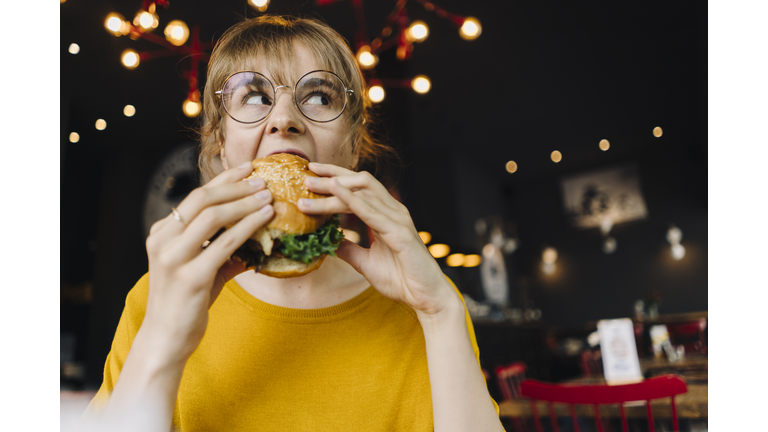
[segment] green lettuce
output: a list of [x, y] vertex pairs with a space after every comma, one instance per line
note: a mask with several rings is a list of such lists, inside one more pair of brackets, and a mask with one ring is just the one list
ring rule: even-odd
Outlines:
[[326, 223], [313, 233], [299, 235], [291, 234], [280, 237], [281, 246], [279, 252], [287, 258], [303, 262], [308, 265], [314, 258], [324, 254], [330, 255], [336, 257], [335, 252], [344, 236], [340, 228], [340, 219], [338, 214], [334, 214]]

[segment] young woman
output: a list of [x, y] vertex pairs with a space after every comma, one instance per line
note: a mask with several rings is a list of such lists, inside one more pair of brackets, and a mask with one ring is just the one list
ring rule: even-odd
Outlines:
[[[237, 24], [221, 37], [210, 59], [205, 94], [200, 167], [208, 182], [185, 198], [173, 213], [153, 226], [146, 243], [150, 270], [129, 293], [104, 372], [104, 383], [86, 412], [113, 428], [120, 424], [130, 430], [234, 431], [239, 430], [318, 431], [502, 431], [496, 403], [490, 397], [478, 363], [479, 356], [472, 326], [458, 291], [444, 275], [420, 239], [408, 212], [370, 173], [354, 171], [363, 161], [374, 159], [382, 148], [369, 137], [364, 80], [344, 39], [321, 22], [288, 17], [264, 16]], [[319, 269], [300, 278], [276, 279], [245, 270], [240, 262], [229, 259], [233, 252], [275, 215], [263, 180], [241, 181], [252, 172], [251, 161], [278, 152], [296, 152], [312, 162], [308, 167], [321, 178], [304, 182], [307, 188], [330, 198], [300, 201], [299, 209], [308, 214], [353, 213], [372, 229], [375, 239], [369, 250], [344, 240], [337, 252], [338, 258], [328, 256]], [[235, 223], [205, 248], [200, 246], [223, 227]]]

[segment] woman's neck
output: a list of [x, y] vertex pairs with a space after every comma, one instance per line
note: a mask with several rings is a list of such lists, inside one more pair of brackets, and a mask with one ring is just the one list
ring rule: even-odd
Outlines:
[[235, 281], [248, 293], [260, 300], [273, 305], [290, 308], [303, 309], [316, 309], [334, 306], [345, 302], [355, 297], [367, 289], [370, 285], [365, 278], [344, 261], [338, 258], [327, 256], [319, 269], [304, 276], [284, 279], [270, 277], [250, 271], [241, 274], [235, 277]]

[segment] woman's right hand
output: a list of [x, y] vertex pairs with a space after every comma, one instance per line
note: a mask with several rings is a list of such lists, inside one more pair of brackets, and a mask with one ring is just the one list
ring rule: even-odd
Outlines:
[[[241, 181], [253, 171], [252, 165], [248, 163], [225, 171], [205, 185], [192, 191], [176, 208], [182, 220], [177, 220], [172, 214], [154, 224], [146, 241], [149, 263], [149, 293], [145, 318], [140, 331], [149, 339], [156, 355], [162, 356], [161, 363], [185, 363], [202, 340], [208, 321], [208, 310], [218, 296], [226, 282], [246, 269], [238, 260], [230, 260], [231, 255], [258, 229], [266, 224], [273, 216], [272, 197], [263, 179], [257, 178], [247, 181]], [[222, 228], [234, 223], [204, 249], [202, 245]]]

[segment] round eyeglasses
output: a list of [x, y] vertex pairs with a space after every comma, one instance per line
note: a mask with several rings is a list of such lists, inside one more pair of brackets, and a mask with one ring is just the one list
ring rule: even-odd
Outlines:
[[221, 98], [225, 110], [232, 119], [241, 123], [256, 123], [266, 118], [271, 112], [275, 103], [277, 90], [281, 88], [287, 88], [292, 90], [294, 104], [303, 115], [308, 119], [315, 122], [329, 122], [334, 120], [342, 114], [347, 104], [347, 99], [354, 94], [353, 90], [346, 88], [340, 77], [329, 71], [316, 70], [307, 73], [300, 78], [292, 89], [288, 86], [283, 85], [275, 87], [268, 78], [258, 72], [248, 71], [243, 71], [232, 74], [225, 81], [221, 90], [214, 93]]

